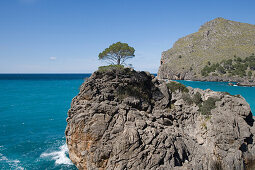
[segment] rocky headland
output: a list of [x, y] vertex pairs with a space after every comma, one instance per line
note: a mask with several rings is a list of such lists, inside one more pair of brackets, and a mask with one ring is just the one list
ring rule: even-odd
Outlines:
[[146, 72], [137, 72], [128, 68], [119, 69], [112, 68], [94, 72], [81, 86], [79, 94], [72, 100], [71, 107], [68, 112], [66, 132], [66, 139], [69, 150], [69, 157], [78, 169], [90, 170], [105, 169], [109, 170], [114, 169], [118, 170], [131, 169], [150, 169], [161, 170], [165, 169], [194, 170], [214, 170], [219, 169], [230, 170], [237, 169], [239, 170], [250, 169], [254, 166], [255, 154], [255, 130], [254, 121], [249, 104], [240, 96], [233, 96], [227, 93], [216, 92], [209, 90], [194, 89], [175, 82], [166, 82], [158, 79], [152, 75]]
[[201, 26], [198, 32], [191, 34], [179, 39], [173, 46], [172, 48], [162, 53], [161, 64], [158, 72], [158, 76], [163, 79], [179, 80], [212, 81], [244, 82], [254, 82], [255, 76], [255, 25], [227, 20], [223, 18], [217, 18], [208, 22]]

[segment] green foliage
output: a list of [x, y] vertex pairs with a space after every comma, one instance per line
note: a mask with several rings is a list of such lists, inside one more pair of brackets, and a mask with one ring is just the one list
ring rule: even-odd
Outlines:
[[232, 67], [233, 61], [234, 60], [230, 59], [228, 60], [227, 60], [223, 62], [221, 63], [223, 63], [223, 67], [222, 68], [224, 67], [226, 69], [231, 69]]
[[250, 69], [255, 71], [255, 62], [251, 63], [249, 65]]
[[[205, 77], [211, 74], [215, 76], [217, 73], [222, 74], [227, 74], [230, 76], [237, 76], [244, 77], [246, 76], [251, 77], [253, 72], [249, 73], [248, 70], [249, 69], [252, 71], [255, 71], [255, 56], [251, 55], [253, 56], [246, 57], [246, 58], [242, 60], [240, 57], [233, 59], [235, 60], [230, 59], [228, 60], [223, 60], [219, 63], [213, 64], [211, 64], [211, 66], [206, 65], [201, 71], [201, 75]], [[248, 75], [247, 73], [248, 72]]]
[[222, 92], [222, 94], [227, 95], [233, 96], [236, 97], [241, 98], [240, 94], [234, 95], [231, 94], [227, 92]]
[[183, 93], [182, 95], [182, 99], [188, 104], [190, 105], [193, 104], [193, 101], [190, 95], [188, 94], [190, 93]]
[[221, 66], [219, 66], [218, 68], [217, 66], [217, 71], [221, 74], [225, 74], [226, 73], [225, 69]]
[[239, 56], [236, 60], [238, 62], [242, 62], [242, 60]]
[[189, 93], [184, 93], [182, 94], [182, 98], [186, 103], [190, 105], [194, 103], [197, 105], [201, 104], [202, 102], [202, 100], [201, 95], [198, 91], [192, 98]]
[[180, 56], [179, 54], [178, 58], [182, 58], [181, 54]]
[[121, 70], [119, 69], [124, 69], [124, 66], [122, 65], [109, 65], [107, 66], [100, 66], [98, 69], [99, 72], [105, 72], [111, 70], [119, 70], [117, 69]]
[[201, 74], [202, 72], [202, 76], [208, 76], [209, 73], [213, 72], [217, 71], [216, 70], [219, 66], [219, 64], [213, 64], [210, 66], [207, 65], [202, 69]]
[[[193, 68], [193, 72], [197, 74], [197, 78], [200, 79], [201, 77], [201, 71], [205, 65], [208, 65], [208, 61], [210, 61], [212, 66], [213, 63], [220, 63], [224, 58], [225, 60], [232, 59], [234, 63], [234, 55], [243, 59], [248, 56], [255, 52], [254, 44], [255, 34], [255, 27], [254, 25], [236, 22], [222, 19], [219, 20], [216, 22], [213, 21], [208, 24], [206, 24], [202, 27], [198, 31], [187, 36], [181, 38], [176, 41], [172, 48], [168, 50], [163, 52], [164, 60], [164, 68], [166, 67], [175, 72], [179, 74], [184, 66], [186, 72], [194, 62], [196, 64]], [[204, 36], [204, 32], [207, 32], [210, 28], [211, 23], [215, 25], [214, 29], [215, 33], [208, 32], [210, 40], [215, 40], [214, 45], [210, 45], [205, 48], [205, 43], [208, 37]], [[181, 53], [182, 59], [177, 58]], [[240, 32], [240, 34], [235, 34], [235, 32]], [[233, 30], [231, 31], [225, 31], [227, 30]]]
[[117, 43], [111, 45], [102, 52], [98, 56], [100, 60], [105, 60], [112, 64], [118, 64], [116, 65], [124, 64], [124, 62], [128, 59], [132, 58], [136, 55], [134, 55], [135, 49], [132, 47], [131, 47], [126, 43], [117, 42]]
[[168, 90], [169, 88], [171, 92], [174, 92], [178, 90], [178, 91], [183, 92], [184, 92], [188, 93], [189, 92], [188, 88], [184, 85], [180, 83], [172, 81], [172, 82], [167, 83]]
[[248, 73], [248, 77], [251, 78], [252, 74], [252, 72], [250, 70]]
[[211, 110], [217, 107], [215, 105], [216, 101], [220, 101], [219, 100], [218, 98], [209, 97], [209, 98], [199, 105], [199, 111], [200, 111], [202, 115], [209, 115], [211, 114]]
[[197, 105], [201, 104], [202, 102], [201, 94], [198, 92], [193, 96], [193, 102]]
[[128, 85], [126, 86], [122, 86], [118, 87], [117, 92], [117, 96], [121, 99], [123, 99], [130, 96], [135, 97], [139, 99], [143, 99], [144, 101], [148, 101], [149, 99], [149, 94], [146, 92], [145, 92], [143, 87], [134, 85]]

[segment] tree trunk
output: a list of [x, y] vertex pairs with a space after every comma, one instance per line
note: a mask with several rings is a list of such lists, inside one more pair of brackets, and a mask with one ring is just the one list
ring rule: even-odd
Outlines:
[[120, 58], [118, 58], [117, 61], [117, 65], [120, 65]]
[[[119, 80], [119, 76], [118, 78], [119, 71], [117, 67], [116, 74], [116, 82], [120, 81]], [[117, 60], [117, 65], [120, 65], [120, 57], [118, 57]]]

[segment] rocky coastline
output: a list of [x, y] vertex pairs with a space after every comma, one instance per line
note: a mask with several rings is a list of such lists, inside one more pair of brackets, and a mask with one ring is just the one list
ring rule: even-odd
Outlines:
[[254, 60], [255, 38], [255, 25], [233, 21], [222, 18], [217, 18], [210, 21], [201, 26], [198, 32], [193, 33], [181, 38], [175, 42], [172, 48], [162, 53], [158, 75], [160, 79], [179, 80], [208, 81], [240, 82], [240, 85], [255, 86], [255, 80]]
[[159, 79], [147, 72], [137, 72], [129, 68], [104, 70], [104, 72], [96, 71], [81, 85], [79, 94], [72, 100], [71, 107], [68, 112], [66, 132], [66, 139], [70, 158], [78, 169], [94, 170], [109, 169], [150, 169], [161, 170], [166, 169], [187, 170], [191, 169], [196, 170], [208, 170], [220, 169], [229, 170], [238, 169], [242, 170], [247, 169], [252, 169], [254, 166], [255, 154], [255, 128], [254, 121], [249, 104], [240, 96], [233, 96], [229, 94], [208, 90], [194, 89], [175, 82], [169, 83]]
[[172, 71], [167, 68], [165, 69], [162, 67], [161, 67], [158, 72], [158, 76], [160, 79], [171, 80], [183, 80], [194, 81], [198, 81], [217, 82], [228, 82], [232, 83], [235, 82], [235, 85], [239, 86], [243, 86], [254, 87], [255, 85], [255, 81], [246, 77], [238, 77], [220, 76], [215, 76], [199, 77], [195, 76], [192, 72], [185, 72], [177, 73]]

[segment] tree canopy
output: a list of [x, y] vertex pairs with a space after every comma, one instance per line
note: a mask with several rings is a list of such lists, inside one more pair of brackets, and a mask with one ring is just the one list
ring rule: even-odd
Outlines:
[[126, 60], [134, 57], [135, 56], [134, 54], [135, 50], [132, 46], [131, 48], [127, 43], [125, 43], [118, 42], [111, 45], [102, 52], [98, 56], [100, 60], [105, 60], [111, 64], [115, 64], [119, 65], [124, 64]]

